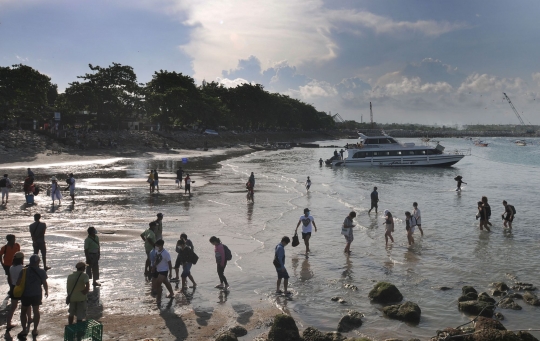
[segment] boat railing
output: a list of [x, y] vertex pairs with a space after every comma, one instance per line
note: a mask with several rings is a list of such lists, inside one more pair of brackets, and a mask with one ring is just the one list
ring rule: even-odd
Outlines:
[[457, 149], [447, 152], [450, 154], [455, 155], [459, 155], [470, 156], [471, 154], [471, 150], [470, 148], [468, 149]]

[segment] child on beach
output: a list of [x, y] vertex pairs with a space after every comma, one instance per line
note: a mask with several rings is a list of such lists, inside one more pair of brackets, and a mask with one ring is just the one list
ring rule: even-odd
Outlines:
[[394, 222], [393, 217], [390, 211], [385, 209], [384, 214], [385, 222], [383, 223], [385, 226], [385, 236], [386, 246], [388, 245], [388, 241], [389, 237], [393, 244], [394, 242], [394, 238], [393, 240], [392, 232], [394, 232]]

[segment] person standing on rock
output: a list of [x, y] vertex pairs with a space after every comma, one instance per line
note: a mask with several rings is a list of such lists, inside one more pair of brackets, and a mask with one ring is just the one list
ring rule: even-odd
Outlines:
[[503, 206], [505, 207], [505, 211], [502, 216], [503, 221], [505, 222], [503, 224], [505, 228], [508, 227], [511, 231], [512, 227], [512, 223], [514, 219], [515, 211], [515, 209], [513, 205], [509, 205], [505, 199], [503, 202]]
[[344, 253], [348, 254], [351, 253], [350, 248], [351, 243], [354, 239], [353, 233], [353, 229], [355, 225], [352, 220], [356, 217], [356, 212], [352, 211], [351, 211], [347, 217], [345, 219], [342, 226], [342, 235], [344, 235], [346, 241], [346, 245], [344, 251]]
[[61, 201], [62, 197], [61, 189], [55, 176], [54, 175], [51, 179], [51, 193], [52, 205], [54, 206], [55, 199], [56, 201], [57, 199], [59, 203], [57, 204], [61, 205]]
[[415, 219], [416, 219], [417, 225], [421, 234], [422, 237], [423, 235], [423, 231], [421, 227], [421, 212], [416, 201], [413, 204], [413, 210], [412, 214]]
[[2, 206], [4, 203], [4, 197], [5, 199], [5, 204], [7, 204], [8, 203], [9, 195], [10, 188], [12, 188], [12, 183], [10, 179], [8, 178], [8, 174], [4, 174], [2, 179], [1, 177], [0, 182], [0, 188], [2, 195]]
[[47, 252], [46, 249], [45, 234], [47, 227], [45, 223], [40, 222], [41, 216], [38, 212], [34, 217], [35, 222], [30, 225], [29, 228], [33, 244], [33, 250], [35, 255], [38, 255], [40, 251], [43, 261], [44, 270], [47, 271], [51, 268], [47, 266], [46, 257]]
[[184, 172], [182, 168], [183, 167], [179, 167], [179, 168], [176, 172], [177, 177], [176, 178], [177, 188], [182, 188], [183, 174]]
[[68, 181], [67, 181], [69, 185], [69, 192], [72, 199], [72, 202], [75, 202], [74, 198], [75, 196], [75, 184], [76, 180], [74, 178], [73, 173], [70, 173], [69, 176]]
[[186, 178], [185, 179], [185, 194], [188, 193], [191, 197], [191, 181], [190, 174], [187, 174]]
[[313, 227], [315, 228], [315, 232], [317, 232], [317, 228], [313, 216], [311, 216], [309, 208], [304, 208], [304, 215], [300, 216], [299, 220], [296, 227], [295, 234], [297, 233], [298, 228], [302, 223], [302, 238], [304, 242], [306, 249], [305, 256], [306, 254], [306, 258], [310, 252], [309, 241], [311, 237]]
[[87, 295], [90, 289], [89, 282], [89, 276], [84, 273], [86, 265], [83, 261], [76, 264], [76, 271], [69, 275], [68, 274], [66, 287], [68, 296], [69, 294], [70, 296], [68, 314], [68, 324], [70, 325], [74, 323], [75, 315], [77, 318], [77, 323], [81, 322], [86, 319], [87, 305]]
[[145, 263], [145, 277], [149, 277], [151, 275], [150, 268], [150, 260], [149, 256], [150, 252], [154, 249], [156, 241], [155, 232], [156, 223], [155, 222], [151, 222], [150, 224], [149, 222], [149, 228], [142, 233], [141, 232], [141, 237], [144, 242], [145, 251], [147, 256]]
[[[280, 294], [285, 293], [283, 294], [288, 295], [291, 293], [287, 290], [288, 288], [288, 282], [289, 276], [287, 271], [285, 267], [285, 248], [290, 242], [290, 237], [284, 236], [279, 244], [276, 245], [275, 250], [275, 255], [273, 263], [276, 269], [278, 278], [277, 281], [276, 294]], [[283, 278], [284, 291], [280, 290], [282, 280]]]
[[155, 220], [155, 224], [156, 222], [154, 233], [155, 231], [155, 236], [156, 240], [164, 239], [162, 237], [163, 231], [163, 227], [162, 223], [163, 219], [163, 213], [158, 213], [157, 215], [157, 219]]
[[99, 271], [100, 249], [100, 243], [99, 239], [97, 235], [97, 230], [92, 226], [87, 229], [88, 235], [84, 242], [84, 249], [86, 260], [87, 267], [86, 268], [86, 273], [88, 278], [93, 280], [93, 286], [101, 286], [101, 284], [97, 282], [99, 279]]
[[370, 194], [371, 202], [371, 207], [369, 211], [368, 212], [369, 215], [371, 211], [374, 207], [375, 209], [376, 215], [378, 212], [378, 204], [379, 200], [378, 196], [377, 187], [374, 187], [374, 189], [372, 193]]
[[390, 237], [390, 239], [394, 244], [394, 240], [392, 234], [394, 231], [394, 222], [393, 217], [390, 211], [385, 209], [384, 213], [384, 217], [385, 221], [383, 224], [385, 225], [385, 236], [386, 246], [388, 246], [388, 240]]
[[158, 193], [159, 193], [159, 176], [157, 170], [158, 169], [154, 169], [154, 185]]

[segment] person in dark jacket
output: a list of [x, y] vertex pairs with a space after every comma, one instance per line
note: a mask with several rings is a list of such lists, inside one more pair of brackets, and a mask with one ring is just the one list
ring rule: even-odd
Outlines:
[[193, 260], [195, 256], [194, 252], [191, 247], [187, 245], [185, 239], [180, 239], [177, 244], [176, 249], [178, 253], [177, 263], [179, 263], [182, 265], [183, 269], [181, 276], [182, 280], [182, 290], [187, 290], [187, 277], [191, 277], [191, 281], [194, 283], [194, 287], [196, 286], [191, 275], [191, 268], [193, 264]]
[[377, 212], [379, 199], [378, 196], [377, 187], [374, 187], [374, 189], [370, 196], [371, 198], [371, 207], [367, 214], [369, 214], [374, 207], [375, 209], [376, 214]]

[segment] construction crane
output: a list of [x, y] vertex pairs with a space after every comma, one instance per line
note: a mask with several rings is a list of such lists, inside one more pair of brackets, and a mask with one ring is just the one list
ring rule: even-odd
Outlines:
[[374, 124], [373, 117], [372, 104], [370, 101], [370, 115], [371, 123], [372, 129]]
[[503, 91], [503, 94], [506, 100], [507, 100], [515, 114], [519, 120], [521, 124], [521, 125], [525, 125], [524, 121], [523, 120], [516, 109], [508, 96]]

